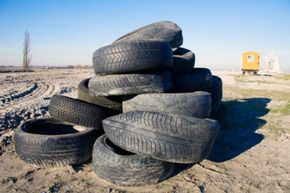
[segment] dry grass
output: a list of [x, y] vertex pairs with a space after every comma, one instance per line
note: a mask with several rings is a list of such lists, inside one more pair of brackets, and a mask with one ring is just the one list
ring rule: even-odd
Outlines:
[[286, 80], [290, 80], [290, 74], [282, 74], [284, 75], [280, 75], [276, 78], [279, 79]]

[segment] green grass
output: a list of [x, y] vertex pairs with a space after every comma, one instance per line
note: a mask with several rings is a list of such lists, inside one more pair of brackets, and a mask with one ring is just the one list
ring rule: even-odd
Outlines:
[[275, 113], [279, 113], [283, 115], [284, 116], [290, 115], [290, 102], [288, 101], [286, 105], [281, 106], [277, 107], [271, 109], [270, 112]]

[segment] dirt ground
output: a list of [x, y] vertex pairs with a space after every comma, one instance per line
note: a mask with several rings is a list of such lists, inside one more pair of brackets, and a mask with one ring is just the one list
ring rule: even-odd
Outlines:
[[49, 99], [53, 94], [62, 94], [73, 97], [77, 97], [77, 85], [82, 79], [93, 76], [93, 69], [68, 69], [64, 70], [56, 69], [25, 73], [0, 73], [0, 192], [6, 193], [15, 192], [40, 193], [63, 192], [67, 193], [78, 192], [161, 192], [208, 192], [212, 193], [227, 192], [267, 192], [271, 193], [290, 192], [290, 95], [290, 75], [277, 75], [261, 74], [257, 76], [243, 76], [238, 72], [223, 72], [217, 71], [212, 73], [220, 76], [223, 80], [224, 88], [223, 108], [227, 114], [221, 113], [222, 125], [221, 131], [209, 158], [199, 164], [191, 165], [178, 165], [174, 176], [158, 184], [144, 187], [121, 187], [115, 186], [99, 178], [93, 173], [90, 163], [81, 165], [76, 167], [68, 166], [60, 168], [40, 168], [28, 165], [19, 159], [14, 150], [13, 140], [14, 130], [22, 121], [48, 115], [47, 110]]

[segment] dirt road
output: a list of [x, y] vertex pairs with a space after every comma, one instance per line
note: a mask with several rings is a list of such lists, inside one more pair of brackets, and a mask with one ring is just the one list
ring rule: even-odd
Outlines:
[[179, 165], [175, 175], [167, 180], [156, 185], [141, 187], [118, 187], [110, 184], [100, 179], [93, 173], [90, 163], [75, 167], [68, 166], [61, 168], [38, 168], [26, 164], [18, 158], [14, 151], [13, 140], [14, 129], [19, 125], [21, 121], [44, 116], [48, 116], [47, 109], [50, 97], [54, 94], [62, 94], [73, 97], [77, 96], [77, 85], [83, 79], [93, 75], [93, 71], [89, 69], [62, 69], [23, 73], [0, 73], [0, 192], [47, 192], [64, 192], [68, 193], [75, 192], [205, 192], [217, 193], [222, 192], [290, 192], [290, 130], [289, 126], [290, 120], [290, 75], [276, 75], [242, 76], [238, 73], [228, 72], [212, 72], [222, 77], [224, 84], [224, 98], [223, 105], [227, 112], [222, 123], [222, 129], [211, 154], [207, 160], [195, 165]]

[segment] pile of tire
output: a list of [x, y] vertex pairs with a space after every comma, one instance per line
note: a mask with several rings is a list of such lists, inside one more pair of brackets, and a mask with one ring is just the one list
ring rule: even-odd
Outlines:
[[101, 178], [117, 185], [136, 186], [157, 183], [172, 176], [177, 165], [197, 163], [207, 158], [213, 146], [219, 131], [219, 122], [210, 118], [219, 110], [222, 98], [222, 80], [218, 77], [212, 75], [209, 69], [195, 67], [195, 54], [189, 50], [181, 47], [183, 40], [181, 28], [174, 23], [167, 21], [162, 21], [148, 25], [127, 34], [118, 39], [111, 44], [95, 51], [93, 55], [93, 65], [95, 76], [80, 82], [78, 86], [78, 99], [57, 95], [52, 97], [49, 107], [50, 118], [37, 119], [26, 122], [19, 126], [15, 133], [15, 149], [20, 158], [28, 163], [40, 166], [57, 166], [67, 164], [76, 165], [85, 163], [92, 159], [93, 171]]

